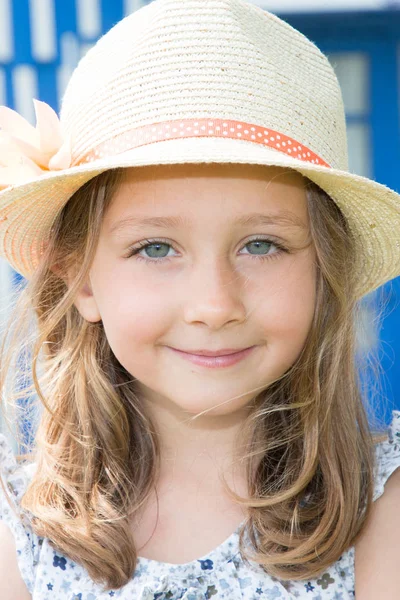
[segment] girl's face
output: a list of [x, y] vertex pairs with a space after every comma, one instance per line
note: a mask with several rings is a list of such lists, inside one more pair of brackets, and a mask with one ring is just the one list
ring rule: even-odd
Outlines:
[[[172, 403], [176, 409], [193, 415], [211, 408], [209, 415], [225, 415], [245, 407], [259, 392], [284, 373], [295, 362], [303, 347], [313, 318], [316, 286], [315, 250], [311, 242], [304, 180], [299, 173], [278, 168], [243, 165], [200, 164], [150, 167], [126, 170], [122, 184], [115, 195], [104, 218], [98, 246], [87, 284], [80, 291], [76, 304], [82, 315], [91, 322], [102, 320], [109, 344], [117, 359], [137, 381], [140, 391], [151, 403]], [[213, 367], [196, 364], [183, 354], [203, 350], [244, 349], [254, 347], [242, 360], [228, 366]]]

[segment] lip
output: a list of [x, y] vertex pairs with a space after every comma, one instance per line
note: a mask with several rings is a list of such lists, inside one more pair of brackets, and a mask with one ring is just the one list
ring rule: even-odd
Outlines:
[[[252, 353], [256, 346], [253, 346], [239, 351], [230, 349], [222, 351], [231, 353], [221, 355], [219, 352], [216, 354], [196, 354], [183, 351], [170, 347], [169, 348], [183, 358], [197, 365], [212, 368], [219, 368], [232, 366], [245, 358]], [[199, 351], [202, 352], [209, 352], [207, 351]]]
[[227, 349], [223, 349], [218, 351], [198, 350], [187, 350], [189, 351], [180, 350], [180, 352], [184, 352], [188, 354], [199, 356], [206, 356], [213, 357], [224, 356], [239, 353], [249, 348], [235, 349], [229, 348]]

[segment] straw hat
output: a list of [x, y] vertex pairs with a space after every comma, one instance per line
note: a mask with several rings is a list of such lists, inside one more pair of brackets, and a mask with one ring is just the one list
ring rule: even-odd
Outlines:
[[55, 217], [75, 191], [87, 181], [103, 171], [117, 167], [198, 162], [245, 163], [291, 167], [316, 183], [330, 195], [342, 210], [356, 239], [359, 298], [400, 273], [400, 197], [395, 192], [371, 180], [348, 172], [347, 147], [344, 108], [338, 81], [328, 60], [307, 38], [274, 15], [242, 0], [156, 0], [118, 23], [87, 52], [73, 73], [63, 98], [60, 119], [48, 105], [35, 101], [37, 123], [36, 130], [12, 110], [0, 108], [0, 189], [0, 252], [18, 272], [29, 278], [37, 265]]

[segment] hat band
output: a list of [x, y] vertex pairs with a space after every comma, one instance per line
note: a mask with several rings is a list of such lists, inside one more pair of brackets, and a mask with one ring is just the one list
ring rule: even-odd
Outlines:
[[330, 165], [310, 149], [287, 135], [265, 127], [234, 120], [196, 118], [198, 119], [182, 119], [149, 124], [122, 133], [102, 143], [78, 160], [73, 166], [80, 165], [106, 157], [117, 155], [138, 147], [153, 143], [167, 140], [198, 137], [227, 138], [243, 140], [272, 148], [293, 158], [306, 162], [330, 168]]

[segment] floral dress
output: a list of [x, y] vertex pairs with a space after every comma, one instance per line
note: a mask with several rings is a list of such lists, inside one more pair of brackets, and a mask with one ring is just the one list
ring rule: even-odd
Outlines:
[[[15, 539], [19, 569], [33, 600], [108, 600], [112, 598], [122, 600], [266, 600], [302, 599], [307, 600], [345, 600], [354, 598], [354, 547], [349, 549], [319, 577], [306, 581], [281, 581], [268, 575], [255, 563], [245, 564], [240, 555], [238, 541], [240, 527], [227, 538], [223, 543], [203, 557], [185, 564], [171, 564], [140, 557], [133, 577], [122, 589], [106, 591], [100, 585], [93, 582], [84, 568], [51, 547], [48, 540], [40, 538], [29, 527], [29, 513], [23, 513], [19, 519], [6, 500], [0, 487], [0, 516], [12, 531]], [[387, 440], [376, 445], [375, 485], [374, 500], [380, 497], [384, 490], [385, 482], [400, 464], [400, 411], [394, 411]], [[0, 434], [0, 465], [3, 481], [11, 492], [16, 509], [35, 468], [34, 464], [17, 465], [14, 455], [4, 436]]]

